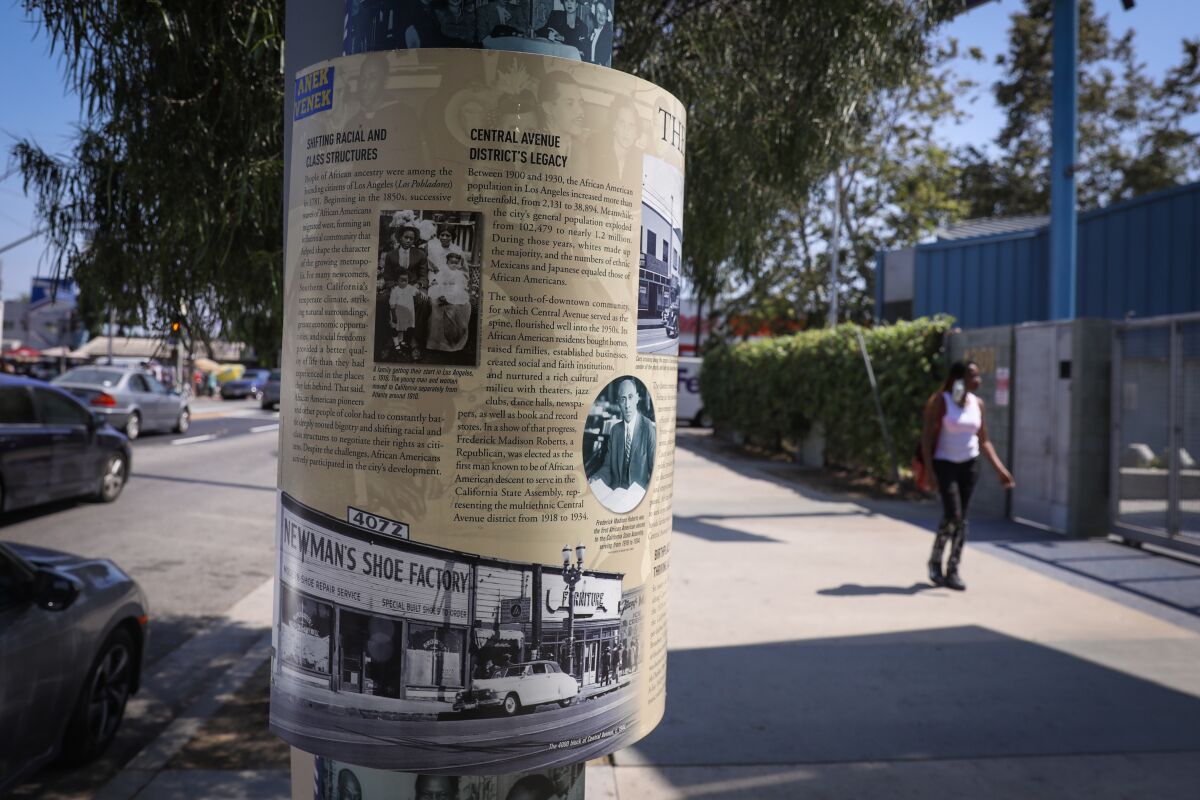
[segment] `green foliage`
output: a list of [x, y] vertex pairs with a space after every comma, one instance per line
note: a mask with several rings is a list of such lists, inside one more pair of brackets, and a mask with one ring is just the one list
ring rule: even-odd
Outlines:
[[[938, 228], [961, 218], [969, 205], [956, 197], [959, 172], [948, 147], [936, 141], [937, 127], [960, 118], [957, 101], [973, 84], [958, 79], [948, 67], [959, 54], [956, 41], [941, 47], [932, 47], [897, 86], [880, 89], [862, 102], [862, 111], [871, 124], [845, 145], [833, 178], [840, 188], [839, 319], [860, 322], [873, 319], [875, 258], [878, 252], [913, 245]], [[765, 254], [761, 268], [727, 289], [722, 299], [721, 332], [735, 336], [746, 320], [753, 320], [752, 331], [766, 328], [776, 334], [825, 325], [829, 309], [833, 196], [829, 180], [813, 185], [803, 202], [780, 208], [764, 239]]]
[[703, 305], [710, 305], [733, 281], [755, 281], [769, 252], [771, 231], [782, 211], [802, 206], [871, 121], [866, 107], [870, 98], [883, 88], [899, 86], [925, 56], [928, 35], [957, 3], [951, 0], [771, 0], [619, 0], [614, 65], [663, 86], [682, 100], [688, 112], [685, 270]]
[[[1158, 81], [1147, 75], [1144, 63], [1138, 60], [1133, 30], [1116, 39], [1109, 30], [1107, 15], [1097, 13], [1095, 0], [1080, 0], [1079, 47], [1077, 191], [1081, 208], [1094, 208], [1184, 182], [1200, 172], [1200, 140], [1195, 129], [1195, 115], [1200, 109], [1200, 38], [1182, 38], [1195, 30], [1181, 27], [1181, 60]], [[957, 157], [962, 172], [958, 195], [970, 204], [970, 217], [1046, 213], [1049, 208], [1049, 174], [1052, 110], [1052, 0], [1026, 0], [1024, 11], [1012, 14], [1007, 53], [996, 59], [1007, 71], [994, 88], [995, 100], [1007, 116], [994, 150], [967, 147]]]
[[27, 189], [36, 196], [36, 213], [47, 229], [51, 253], [61, 274], [74, 278], [94, 307], [113, 307], [121, 322], [157, 328], [186, 308], [189, 332], [205, 343], [216, 333], [250, 342], [265, 361], [273, 360], [281, 342], [282, 252], [282, 91], [283, 0], [219, 3], [188, 0], [145, 2], [98, 0], [23, 0], [26, 13], [37, 19], [63, 63], [69, 86], [80, 94], [85, 116], [69, 156], [53, 155], [30, 141], [20, 141], [13, 150]]
[[[867, 470], [883, 478], [891, 468], [853, 324], [844, 324], [832, 329], [807, 331], [791, 336], [770, 338], [717, 347], [706, 354], [700, 376], [703, 404], [719, 430], [739, 432], [754, 444], [773, 450], [800, 439], [815, 422], [824, 428], [827, 462]], [[877, 380], [882, 405], [901, 465], [919, 441], [923, 405], [944, 378], [943, 339], [953, 320], [939, 316], [862, 330]]]

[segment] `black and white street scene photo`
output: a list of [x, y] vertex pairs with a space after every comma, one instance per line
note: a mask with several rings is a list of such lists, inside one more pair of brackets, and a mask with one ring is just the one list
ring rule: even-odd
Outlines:
[[574, 764], [532, 772], [501, 775], [439, 775], [404, 773], [372, 769], [317, 756], [314, 769], [314, 800], [369, 800], [374, 797], [389, 800], [584, 800], [583, 763]]
[[638, 326], [637, 350], [641, 353], [676, 356], [679, 349], [679, 319], [684, 179], [682, 173], [660, 159], [646, 154], [643, 160], [642, 220], [639, 265]]
[[[374, 534], [308, 508], [284, 494], [280, 538], [281, 587], [276, 624], [277, 651], [272, 682], [272, 728], [287, 741], [337, 759], [376, 768], [405, 770], [420, 764], [470, 771], [488, 763], [497, 772], [512, 772], [578, 762], [613, 747], [612, 740], [635, 727], [638, 699], [630, 687], [642, 658], [642, 589], [623, 587], [623, 575], [586, 569], [587, 551], [584, 545], [546, 552], [547, 565], [486, 558]], [[574, 741], [581, 744], [549, 750], [548, 744]]]
[[343, 45], [344, 54], [349, 55], [368, 51], [425, 48], [481, 48], [534, 53], [607, 66], [611, 65], [613, 41], [613, 0], [346, 0]]
[[374, 333], [374, 361], [381, 363], [478, 366], [479, 352], [480, 299], [482, 234], [480, 212], [460, 212], [403, 210], [381, 212], [379, 221], [376, 311]]
[[610, 511], [625, 513], [631, 511], [644, 499], [654, 469], [657, 434], [652, 400], [644, 383], [634, 376], [623, 376], [604, 387], [594, 401], [585, 422], [583, 442], [583, 460], [589, 488], [602, 505]]

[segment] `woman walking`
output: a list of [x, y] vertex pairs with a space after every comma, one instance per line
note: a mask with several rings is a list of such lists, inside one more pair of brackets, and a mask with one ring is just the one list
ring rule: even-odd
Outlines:
[[[930, 582], [960, 591], [966, 588], [957, 571], [967, 533], [967, 514], [972, 493], [979, 476], [979, 456], [982, 451], [996, 472], [1005, 489], [1016, 486], [1012, 476], [1000, 460], [988, 437], [983, 401], [975, 394], [980, 384], [979, 366], [973, 361], [953, 363], [939, 392], [930, 397], [925, 407], [922, 441], [922, 455], [926, 472], [940, 496], [943, 510], [928, 566]], [[942, 558], [947, 541], [952, 545], [943, 575]]]

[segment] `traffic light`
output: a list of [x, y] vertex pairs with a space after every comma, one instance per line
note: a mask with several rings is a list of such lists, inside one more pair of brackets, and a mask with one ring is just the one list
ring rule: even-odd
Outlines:
[[175, 346], [179, 340], [181, 328], [181, 322], [178, 320], [172, 320], [169, 325], [167, 337], [168, 342], [171, 346]]

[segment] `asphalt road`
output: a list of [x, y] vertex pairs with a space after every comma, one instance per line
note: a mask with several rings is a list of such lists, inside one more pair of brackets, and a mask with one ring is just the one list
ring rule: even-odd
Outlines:
[[[262, 411], [252, 400], [196, 408], [198, 415], [187, 434], [145, 435], [134, 443], [132, 477], [115, 503], [66, 502], [0, 515], [0, 539], [33, 544], [87, 556], [110, 558], [138, 581], [149, 598], [151, 622], [146, 671], [197, 633], [218, 620], [232, 606], [272, 576], [278, 423], [278, 412]], [[52, 767], [18, 790], [14, 796], [48, 798], [89, 797], [121, 764], [137, 753], [190, 698], [174, 698], [173, 709], [154, 708], [141, 720], [131, 711], [110, 754], [92, 768], [71, 772]], [[197, 672], [220, 665], [196, 665]]]
[[664, 327], [660, 326], [639, 328], [638, 332], [637, 347], [639, 353], [659, 355], [678, 355], [679, 337], [673, 338], [668, 336]]

